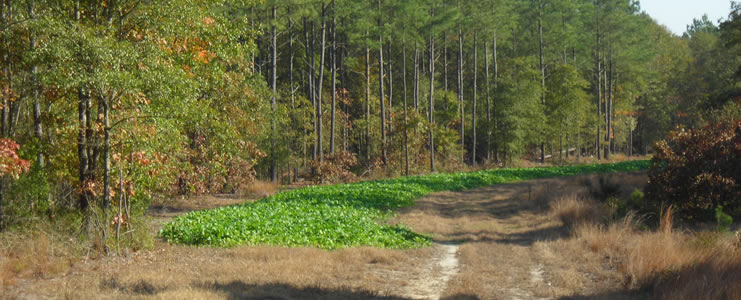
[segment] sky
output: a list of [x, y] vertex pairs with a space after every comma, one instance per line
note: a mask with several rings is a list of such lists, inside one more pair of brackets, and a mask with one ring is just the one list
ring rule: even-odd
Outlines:
[[682, 35], [686, 30], [686, 26], [692, 22], [693, 18], [701, 18], [703, 14], [707, 14], [710, 20], [717, 24], [719, 18], [727, 18], [730, 11], [730, 0], [640, 0], [641, 9], [644, 10], [660, 24], [666, 25], [671, 31], [678, 35]]

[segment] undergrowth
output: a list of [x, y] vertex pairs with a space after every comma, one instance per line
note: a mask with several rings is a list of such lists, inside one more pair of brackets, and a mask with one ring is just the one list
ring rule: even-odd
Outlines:
[[251, 245], [306, 246], [333, 249], [360, 246], [370, 246], [388, 248], [413, 248], [430, 244], [431, 238], [413, 232], [401, 225], [389, 226], [383, 222], [393, 216], [393, 210], [414, 205], [414, 200], [432, 192], [443, 191], [456, 191], [522, 180], [593, 173], [634, 171], [648, 169], [649, 161], [630, 161], [621, 163], [518, 169], [497, 169], [464, 173], [438, 174], [327, 186], [310, 187], [279, 193], [257, 202], [209, 210], [193, 212], [177, 218], [163, 227], [160, 234], [172, 243], [227, 247], [245, 244]]

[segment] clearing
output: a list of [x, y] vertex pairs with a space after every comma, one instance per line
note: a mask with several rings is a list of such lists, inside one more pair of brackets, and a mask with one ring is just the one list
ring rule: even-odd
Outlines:
[[[561, 221], [549, 213], [549, 203], [567, 195], [588, 193], [587, 182], [595, 182], [599, 176], [610, 176], [614, 182], [619, 183], [624, 195], [646, 183], [645, 172], [605, 175], [590, 175], [534, 180], [494, 186], [459, 192], [434, 193], [416, 201], [415, 206], [401, 210], [392, 222], [405, 224], [416, 232], [428, 234], [435, 240], [432, 247], [408, 250], [357, 248], [328, 251], [311, 248], [241, 247], [226, 249], [170, 245], [158, 239], [154, 250], [132, 253], [118, 257], [105, 257], [77, 262], [67, 271], [54, 276], [34, 275], [6, 281], [0, 298], [148, 298], [205, 299], [221, 298], [238, 299], [571, 299], [636, 297], [620, 293], [621, 283], [616, 270], [611, 268], [606, 258], [590, 251], [584, 244], [571, 240]], [[154, 224], [161, 224], [173, 217], [187, 212], [189, 207], [159, 208]], [[218, 198], [212, 198], [203, 204], [193, 205], [192, 210], [222, 204]], [[233, 204], [236, 199], [225, 199], [223, 204]]]

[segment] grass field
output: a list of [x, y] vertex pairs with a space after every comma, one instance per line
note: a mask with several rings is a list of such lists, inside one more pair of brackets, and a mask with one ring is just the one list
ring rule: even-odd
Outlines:
[[310, 187], [279, 193], [257, 202], [202, 211], [196, 211], [175, 219], [164, 226], [160, 233], [169, 242], [181, 244], [226, 247], [241, 245], [304, 246], [333, 249], [362, 246], [389, 248], [413, 248], [429, 245], [430, 237], [413, 232], [402, 224], [390, 225], [385, 221], [394, 216], [394, 210], [413, 205], [415, 200], [432, 192], [445, 191], [458, 191], [492, 185], [532, 179], [583, 174], [634, 171], [648, 169], [649, 161], [631, 161], [620, 163], [550, 167], [544, 168], [499, 169], [471, 172], [407, 177], [350, 184]]

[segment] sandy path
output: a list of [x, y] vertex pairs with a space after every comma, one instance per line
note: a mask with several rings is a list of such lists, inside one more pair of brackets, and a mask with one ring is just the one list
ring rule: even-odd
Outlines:
[[450, 280], [457, 275], [459, 268], [459, 262], [457, 255], [459, 245], [455, 244], [436, 244], [435, 246], [438, 250], [435, 256], [428, 260], [428, 262], [422, 266], [421, 276], [410, 279], [408, 284], [402, 294], [402, 296], [412, 299], [427, 299], [436, 300], [440, 299], [442, 294]]
[[[443, 257], [452, 257], [456, 265], [453, 272], [430, 271], [428, 276], [410, 280], [408, 296], [413, 299], [556, 299], [573, 295], [589, 294], [615, 284], [611, 277], [595, 270], [603, 269], [602, 265], [585, 263], [589, 257], [590, 263], [601, 259], [588, 256], [580, 246], [569, 242], [568, 232], [557, 218], [549, 214], [549, 206], [551, 202], [567, 195], [588, 193], [586, 182], [595, 180], [597, 175], [527, 181], [494, 186], [459, 192], [445, 192], [432, 194], [420, 199], [414, 207], [402, 211], [396, 221], [408, 225], [416, 231], [432, 235], [440, 247], [451, 245], [448, 249], [455, 255], [442, 253], [431, 258], [428, 265], [438, 265]], [[616, 179], [628, 184], [645, 180], [645, 174], [620, 174]], [[441, 284], [448, 284], [444, 289], [440, 290]], [[626, 191], [632, 191], [632, 187], [625, 187]]]

